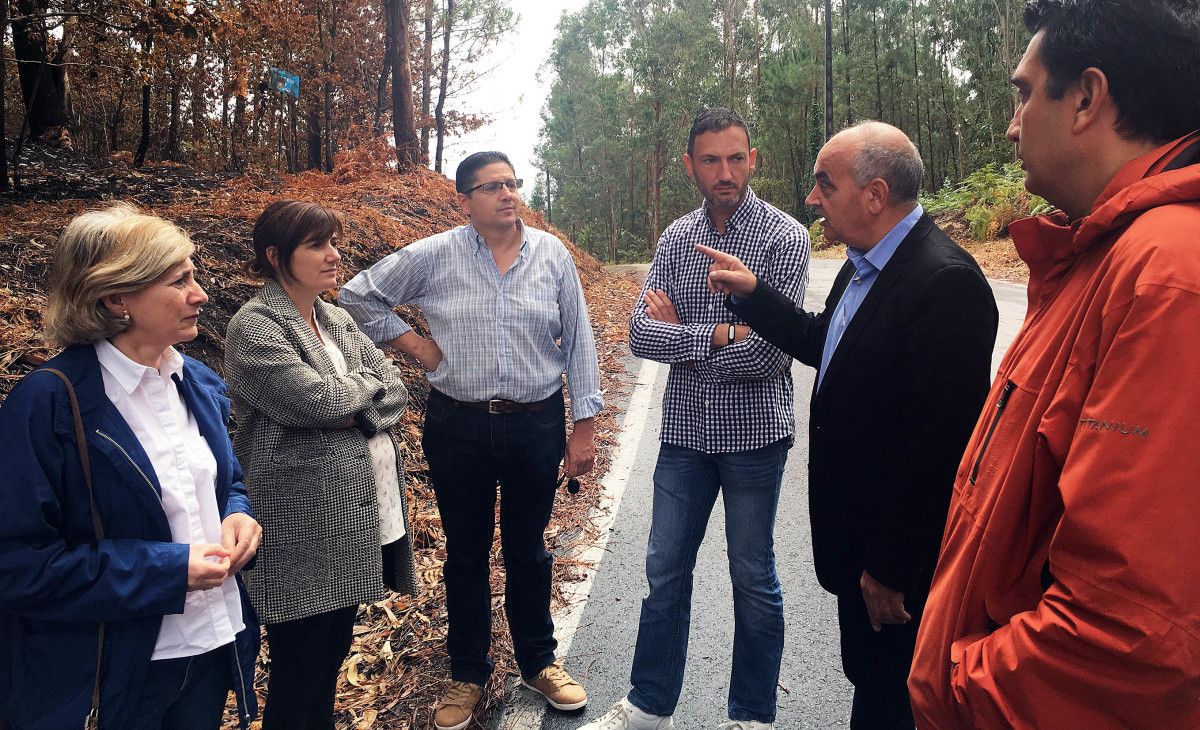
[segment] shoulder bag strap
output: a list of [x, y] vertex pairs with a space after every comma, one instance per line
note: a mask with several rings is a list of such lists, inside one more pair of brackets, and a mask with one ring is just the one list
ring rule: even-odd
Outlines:
[[[73, 418], [76, 443], [84, 478], [88, 491], [91, 514], [94, 532], [94, 544], [104, 538], [103, 525], [98, 512], [95, 499], [89, 457], [81, 414], [76, 394], [70, 379], [62, 372], [53, 368], [42, 368], [41, 371], [53, 374], [61, 379], [66, 387]], [[89, 711], [84, 723], [84, 730], [99, 730], [99, 714], [102, 658], [105, 640], [105, 623], [100, 623], [98, 630], [98, 645], [95, 682]]]

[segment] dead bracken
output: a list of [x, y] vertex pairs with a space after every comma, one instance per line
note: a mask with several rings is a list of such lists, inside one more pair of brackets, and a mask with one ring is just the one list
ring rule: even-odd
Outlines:
[[[333, 174], [310, 173], [279, 177], [213, 175], [176, 165], [132, 169], [120, 161], [95, 162], [62, 150], [38, 150], [34, 144], [27, 152], [21, 192], [0, 197], [0, 399], [30, 370], [54, 354], [41, 337], [41, 316], [50, 252], [59, 233], [72, 215], [124, 199], [180, 224], [195, 240], [197, 276], [209, 295], [197, 339], [180, 348], [221, 372], [223, 335], [228, 319], [256, 290], [259, 284], [240, 268], [249, 254], [252, 223], [270, 199], [285, 197], [319, 202], [345, 213], [348, 233], [340, 245], [347, 275], [358, 271], [400, 246], [466, 222], [453, 203], [453, 182], [424, 168], [399, 175], [386, 169], [383, 156], [368, 148], [341, 155]], [[421, 594], [416, 600], [394, 597], [363, 607], [358, 617], [353, 646], [339, 678], [336, 709], [338, 727], [389, 730], [431, 727], [432, 708], [450, 674], [445, 653], [445, 600], [441, 577], [444, 540], [420, 445], [420, 429], [429, 388], [419, 365], [402, 355], [397, 360], [412, 396], [407, 418], [394, 429], [410, 475], [410, 509]], [[549, 549], [556, 555], [554, 607], [564, 608], [562, 584], [580, 580], [587, 566], [573, 557], [597, 538], [589, 513], [599, 502], [598, 478], [606, 470], [615, 436], [615, 415], [611, 406], [597, 417], [597, 467], [576, 497], [560, 496], [546, 537]], [[627, 356], [627, 318], [639, 289], [633, 281], [607, 274], [596, 260], [567, 242], [579, 269], [594, 326], [604, 389], [611, 396], [625, 388], [623, 357]], [[505, 702], [505, 683], [517, 673], [502, 607], [504, 573], [497, 540], [492, 556], [493, 648], [497, 668], [477, 716], [484, 720]], [[268, 654], [263, 650], [255, 686], [263, 698]], [[528, 225], [556, 232], [537, 212], [523, 211]], [[424, 321], [405, 313], [423, 331]]]

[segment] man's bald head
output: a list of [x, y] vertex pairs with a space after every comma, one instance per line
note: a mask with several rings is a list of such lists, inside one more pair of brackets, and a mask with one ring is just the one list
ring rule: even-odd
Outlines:
[[889, 204], [896, 205], [915, 203], [924, 177], [924, 167], [919, 151], [903, 131], [889, 124], [876, 121], [865, 121], [843, 130], [830, 139], [826, 146], [842, 147], [852, 155], [851, 174], [856, 184], [863, 188], [871, 181], [878, 178], [887, 183], [889, 191]]

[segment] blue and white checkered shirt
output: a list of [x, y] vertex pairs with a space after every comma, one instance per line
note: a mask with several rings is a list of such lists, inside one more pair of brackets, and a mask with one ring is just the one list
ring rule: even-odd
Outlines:
[[574, 421], [596, 415], [603, 406], [595, 344], [582, 289], [573, 260], [562, 242], [544, 231], [523, 227], [523, 239], [515, 265], [501, 276], [489, 249], [473, 226], [467, 225], [407, 245], [358, 274], [340, 290], [339, 302], [373, 341], [383, 345], [412, 329], [392, 309], [405, 303], [420, 306], [444, 359], [428, 377], [431, 386], [454, 399], [473, 402], [493, 399], [532, 402], [547, 398], [562, 387], [562, 376], [565, 370]]
[[746, 452], [794, 435], [793, 392], [789, 357], [752, 332], [744, 341], [713, 350], [710, 341], [715, 326], [731, 323], [745, 324], [723, 306], [723, 295], [709, 291], [706, 284], [710, 260], [694, 248], [699, 243], [738, 256], [756, 275], [800, 305], [808, 283], [809, 236], [806, 229], [790, 216], [758, 198], [749, 188], [745, 198], [727, 222], [725, 235], [718, 234], [703, 206], [673, 222], [660, 236], [643, 292], [661, 288], [673, 303], [681, 323], [675, 325], [649, 319], [643, 298], [635, 305], [630, 323], [630, 343], [636, 356], [671, 364], [664, 399], [661, 441], [709, 453]]

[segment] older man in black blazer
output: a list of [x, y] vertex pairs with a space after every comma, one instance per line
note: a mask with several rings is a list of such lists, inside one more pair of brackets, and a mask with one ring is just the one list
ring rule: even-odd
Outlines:
[[917, 627], [934, 570], [956, 468], [989, 385], [990, 359], [999, 320], [994, 298], [974, 258], [952, 242], [924, 212], [916, 199], [924, 169], [913, 143], [896, 127], [870, 121], [840, 132], [821, 149], [815, 165], [816, 184], [807, 201], [823, 215], [825, 238], [846, 244], [848, 259], [837, 277], [822, 313], [802, 312], [731, 256], [709, 248], [703, 251], [715, 260], [709, 274], [710, 287], [731, 295], [726, 304], [764, 338], [819, 372], [811, 403], [809, 487], [815, 568], [821, 585], [837, 596], [844, 672], [855, 686], [851, 728], [913, 728], [906, 683]]

